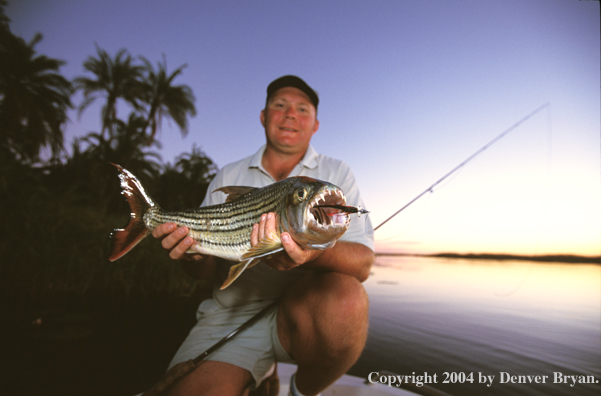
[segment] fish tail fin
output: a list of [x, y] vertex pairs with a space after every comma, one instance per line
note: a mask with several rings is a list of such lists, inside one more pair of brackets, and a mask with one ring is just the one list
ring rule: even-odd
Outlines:
[[136, 219], [131, 219], [125, 229], [116, 229], [110, 234], [113, 242], [111, 255], [109, 257], [109, 261], [113, 262], [120, 258], [126, 254], [151, 232], [147, 229], [143, 221]]
[[121, 183], [122, 193], [125, 197], [131, 209], [131, 217], [125, 229], [115, 229], [111, 235], [112, 243], [112, 250], [109, 259], [111, 262], [120, 258], [126, 254], [151, 232], [146, 226], [143, 219], [144, 214], [155, 205], [145, 192], [139, 180], [131, 173], [117, 164], [110, 163], [118, 169]]

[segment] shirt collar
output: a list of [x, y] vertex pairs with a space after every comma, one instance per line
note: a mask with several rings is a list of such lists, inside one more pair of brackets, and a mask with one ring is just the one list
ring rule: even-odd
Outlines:
[[263, 154], [266, 148], [266, 145], [263, 145], [252, 157], [250, 161], [249, 168], [257, 168], [262, 169], [262, 165], [261, 163]]
[[318, 154], [312, 146], [313, 145], [309, 145], [307, 150], [303, 158], [300, 162], [301, 165], [307, 168], [312, 169], [316, 168], [318, 163]]

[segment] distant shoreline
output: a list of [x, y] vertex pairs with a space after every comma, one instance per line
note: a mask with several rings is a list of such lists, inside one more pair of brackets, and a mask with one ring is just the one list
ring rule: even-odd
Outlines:
[[402, 253], [376, 253], [376, 256], [400, 256], [423, 257], [441, 258], [462, 259], [468, 259], [491, 260], [499, 261], [514, 260], [528, 261], [549, 262], [583, 264], [601, 264], [601, 256], [558, 255], [523, 255], [501, 254], [491, 254], [487, 253], [483, 254], [470, 254], [448, 253], [424, 254]]

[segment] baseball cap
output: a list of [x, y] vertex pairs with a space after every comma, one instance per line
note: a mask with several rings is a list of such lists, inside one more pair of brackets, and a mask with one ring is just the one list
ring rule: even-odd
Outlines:
[[299, 89], [307, 95], [314, 106], [317, 109], [319, 98], [317, 94], [305, 81], [298, 77], [293, 75], [287, 75], [279, 78], [273, 81], [268, 85], [267, 90], [267, 97], [266, 101], [269, 101], [270, 96], [278, 90], [278, 89], [286, 87], [293, 87]]

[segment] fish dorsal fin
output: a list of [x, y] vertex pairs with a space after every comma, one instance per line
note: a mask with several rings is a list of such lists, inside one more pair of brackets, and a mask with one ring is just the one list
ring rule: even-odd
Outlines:
[[258, 188], [246, 186], [224, 186], [213, 191], [214, 193], [219, 191], [225, 193], [227, 197], [225, 202], [230, 202], [236, 200], [240, 198], [246, 194], [252, 192]]
[[270, 235], [261, 239], [255, 246], [250, 249], [241, 257], [243, 261], [230, 267], [230, 270], [227, 278], [222, 285], [220, 289], [223, 290], [233, 283], [241, 274], [245, 270], [254, 266], [259, 262], [259, 258], [273, 254], [283, 250], [280, 237], [275, 233], [271, 233]]

